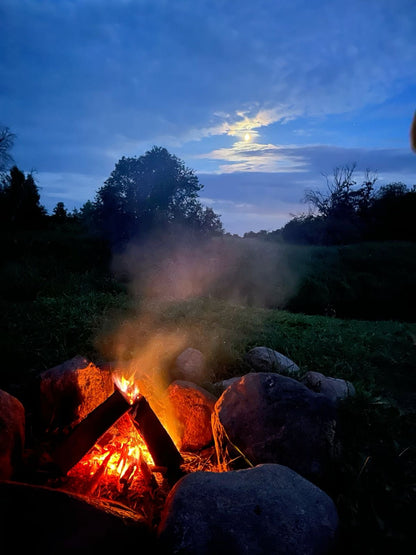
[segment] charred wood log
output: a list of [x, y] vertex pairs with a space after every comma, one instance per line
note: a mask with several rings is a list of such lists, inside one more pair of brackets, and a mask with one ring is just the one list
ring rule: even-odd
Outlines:
[[131, 408], [130, 413], [134, 424], [145, 441], [151, 455], [156, 466], [167, 468], [166, 476], [169, 481], [173, 482], [179, 479], [184, 473], [180, 467], [184, 462], [182, 457], [175, 445], [172, 439], [163, 426], [144, 396], [140, 395], [135, 404]]
[[122, 416], [131, 409], [131, 405], [117, 388], [108, 398], [91, 412], [85, 419], [81, 421], [55, 450], [52, 457], [60, 472], [64, 475], [77, 463], [81, 460], [84, 455], [89, 451], [106, 431]]

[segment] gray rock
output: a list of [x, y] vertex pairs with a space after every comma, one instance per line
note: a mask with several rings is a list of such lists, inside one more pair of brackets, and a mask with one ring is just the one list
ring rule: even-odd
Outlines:
[[239, 377], [234, 377], [214, 383], [211, 387], [213, 391], [218, 398], [232, 383], [233, 383], [241, 379], [241, 376], [237, 376]]
[[336, 540], [338, 517], [333, 501], [323, 491], [288, 468], [280, 465], [266, 464], [249, 469], [224, 473], [198, 472], [188, 475], [176, 484], [167, 499], [158, 532], [163, 554], [180, 553], [191, 555], [239, 555], [244, 554], [255, 555], [288, 554], [299, 555], [323, 555], [330, 552]]
[[172, 405], [174, 414], [181, 425], [181, 442], [180, 449], [187, 451], [195, 451], [203, 449], [213, 442], [213, 437], [211, 423], [211, 415], [217, 398], [201, 387], [191, 382], [178, 380], [171, 383], [168, 389], [168, 397]]
[[346, 380], [331, 377], [327, 377], [318, 372], [308, 371], [301, 381], [311, 390], [324, 395], [336, 403], [347, 398], [355, 395], [355, 389], [352, 383]]
[[170, 372], [171, 378], [172, 381], [181, 380], [192, 382], [201, 385], [210, 380], [210, 373], [206, 366], [206, 361], [203, 353], [196, 349], [192, 348], [186, 348], [176, 359]]
[[3, 545], [13, 546], [15, 552], [54, 554], [62, 555], [96, 553], [108, 555], [119, 552], [121, 547], [127, 552], [136, 553], [138, 546], [145, 545], [151, 553], [156, 550], [149, 547], [157, 541], [150, 532], [150, 527], [141, 516], [126, 507], [107, 501], [64, 492], [50, 488], [13, 482], [1, 482], [0, 487], [0, 526]]
[[225, 390], [216, 403], [212, 417], [212, 424], [217, 455], [222, 470], [266, 463], [276, 463], [288, 466], [306, 478], [318, 483], [326, 476], [337, 450], [336, 432], [336, 407], [327, 397], [313, 392], [297, 380], [272, 373], [252, 373], [244, 376]]
[[299, 367], [290, 359], [284, 355], [270, 348], [263, 346], [259, 347], [255, 347], [248, 352], [245, 357], [246, 361], [251, 368], [257, 372], [284, 372], [292, 374], [299, 372]]
[[22, 462], [24, 446], [26, 419], [25, 410], [21, 402], [16, 398], [5, 391], [0, 390], [0, 480], [7, 480], [13, 477]]

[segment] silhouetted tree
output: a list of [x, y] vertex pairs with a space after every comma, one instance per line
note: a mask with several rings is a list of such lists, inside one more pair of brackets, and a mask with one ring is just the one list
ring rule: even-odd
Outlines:
[[307, 190], [305, 194], [305, 201], [314, 206], [318, 210], [318, 215], [326, 217], [350, 217], [354, 215], [364, 213], [370, 205], [372, 194], [378, 177], [367, 170], [362, 184], [359, 188], [355, 188], [357, 183], [354, 178], [354, 174], [356, 167], [356, 163], [350, 166], [336, 167], [331, 177], [325, 175], [327, 186], [325, 191], [317, 190]]
[[[337, 244], [358, 241], [364, 236], [369, 225], [369, 213], [372, 203], [372, 198], [377, 177], [367, 169], [362, 184], [358, 188], [354, 175], [356, 164], [336, 168], [331, 177], [326, 176], [326, 190], [307, 190], [305, 194], [305, 201], [315, 208], [317, 217], [320, 218], [321, 236], [320, 242], [327, 244]], [[303, 217], [303, 225], [312, 225], [313, 217]]]
[[414, 216], [416, 212], [416, 185], [411, 189], [401, 182], [397, 182], [382, 186], [378, 190], [374, 190], [376, 177], [367, 172], [361, 186], [357, 188], [353, 176], [354, 167], [346, 167], [335, 171], [333, 181], [327, 183], [327, 191], [307, 191], [305, 197], [317, 210], [316, 214], [302, 215], [295, 217], [281, 229], [284, 241], [313, 244], [342, 244], [366, 240], [416, 240], [416, 226]]
[[67, 220], [69, 216], [66, 208], [63, 202], [58, 202], [54, 208], [53, 211], [53, 216], [55, 220], [60, 221], [62, 222]]
[[415, 222], [416, 206], [416, 185], [411, 190], [404, 184], [400, 182], [395, 182], [381, 187], [374, 196], [370, 212], [372, 220], [371, 238], [376, 239], [383, 240], [387, 239], [416, 240], [416, 226]]
[[192, 204], [192, 209], [188, 206], [188, 211], [183, 215], [178, 214], [173, 220], [173, 223], [180, 222], [185, 226], [185, 228], [198, 234], [206, 235], [213, 234], [223, 234], [224, 232], [223, 226], [219, 215], [217, 215], [211, 207], [203, 207], [199, 202], [195, 201]]
[[11, 156], [9, 152], [13, 146], [14, 142], [15, 136], [8, 127], [0, 128], [0, 172], [3, 172], [7, 167], [7, 166], [12, 160]]
[[3, 176], [0, 187], [0, 211], [1, 221], [5, 226], [22, 227], [31, 227], [39, 224], [46, 215], [46, 210], [40, 203], [40, 198], [39, 191], [32, 174], [30, 172], [27, 176], [14, 165], [8, 175]]
[[199, 229], [205, 233], [209, 231], [222, 232], [222, 226], [217, 215], [209, 208], [204, 209], [198, 199], [198, 193], [202, 188], [195, 173], [178, 158], [170, 153], [164, 148], [155, 146], [140, 157], [128, 158], [124, 157], [119, 160], [110, 176], [98, 191], [94, 202], [91, 207], [93, 216], [107, 236], [115, 242], [122, 242], [134, 236], [141, 235], [153, 229], [167, 226], [174, 223], [184, 225], [194, 230]]
[[310, 214], [295, 217], [291, 220], [282, 228], [281, 233], [283, 240], [291, 243], [310, 244], [323, 244], [325, 241], [327, 231], [326, 226], [326, 219], [322, 216], [314, 216]]

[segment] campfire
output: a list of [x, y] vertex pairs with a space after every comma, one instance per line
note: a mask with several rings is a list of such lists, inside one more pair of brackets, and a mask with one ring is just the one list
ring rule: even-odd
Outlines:
[[47, 457], [49, 474], [46, 481], [47, 486], [123, 504], [140, 513], [151, 522], [155, 519], [168, 493], [177, 480], [186, 474], [195, 470], [212, 470], [214, 466], [214, 448], [208, 448], [205, 454], [181, 452], [133, 378], [112, 371], [113, 392], [69, 430], [58, 434]]

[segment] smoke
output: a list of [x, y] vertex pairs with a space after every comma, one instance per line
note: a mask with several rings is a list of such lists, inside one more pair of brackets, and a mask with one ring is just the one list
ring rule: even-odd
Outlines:
[[114, 257], [113, 270], [118, 277], [126, 282], [133, 297], [148, 300], [152, 299], [165, 302], [178, 301], [202, 297], [214, 297], [235, 304], [271, 308], [282, 308], [296, 289], [298, 281], [289, 263], [285, 246], [278, 244], [259, 240], [225, 236], [200, 239], [179, 234], [165, 235], [161, 234], [139, 243], [130, 243], [124, 251]]
[[[127, 284], [134, 310], [106, 334], [101, 334], [100, 345], [102, 353], [116, 360], [116, 364], [126, 377], [134, 379], [158, 416], [175, 441], [181, 436], [166, 395], [171, 378], [170, 371], [177, 356], [188, 347], [200, 347], [194, 343], [196, 330], [187, 327], [185, 318], [165, 324], [170, 309], [181, 301], [204, 297], [218, 298], [231, 304], [280, 307], [292, 292], [296, 282], [285, 258], [285, 252], [282, 246], [262, 241], [225, 236], [202, 239], [179, 233], [160, 233], [143, 241], [130, 243], [123, 252], [116, 254], [113, 259], [113, 273]], [[211, 328], [197, 331], [203, 338], [204, 354], [207, 359], [218, 341], [218, 331]], [[207, 382], [212, 370], [207, 367]]]

